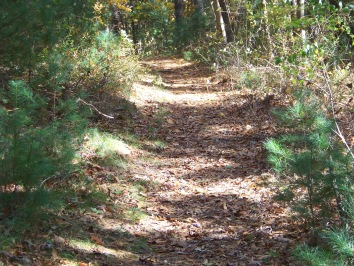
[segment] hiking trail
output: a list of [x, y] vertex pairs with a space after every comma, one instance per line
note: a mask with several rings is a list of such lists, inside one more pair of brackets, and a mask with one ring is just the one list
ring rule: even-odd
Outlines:
[[136, 223], [123, 226], [133, 235], [145, 238], [151, 248], [139, 255], [139, 263], [145, 265], [296, 265], [291, 259], [289, 253], [294, 244], [299, 238], [299, 234], [292, 223], [286, 206], [272, 200], [276, 188], [272, 185], [273, 177], [265, 163], [265, 154], [262, 147], [264, 141], [276, 132], [274, 122], [269, 114], [271, 103], [267, 95], [262, 98], [251, 92], [232, 88], [206, 68], [183, 60], [170, 58], [151, 60], [142, 63], [152, 71], [146, 74], [139, 84], [135, 84], [132, 98], [139, 113], [135, 127], [135, 134], [159, 140], [148, 159], [142, 159], [139, 153], [131, 155], [135, 165], [126, 174], [130, 178], [155, 184], [143, 195], [148, 203], [143, 207], [148, 216]]

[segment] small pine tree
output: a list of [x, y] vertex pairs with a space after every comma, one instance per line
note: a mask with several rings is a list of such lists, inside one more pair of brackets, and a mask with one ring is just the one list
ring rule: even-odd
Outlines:
[[[346, 151], [335, 138], [332, 121], [325, 117], [321, 111], [321, 107], [306, 91], [299, 95], [297, 100], [294, 105], [282, 111], [274, 112], [282, 124], [288, 127], [291, 132], [277, 139], [270, 139], [264, 144], [269, 153], [268, 160], [273, 167], [279, 174], [279, 179], [283, 187], [281, 192], [279, 198], [291, 202], [294, 209], [300, 213], [303, 217], [308, 219], [313, 227], [317, 221], [332, 217], [336, 212], [340, 214], [342, 219], [346, 218], [343, 212], [342, 199], [342, 188], [348, 187], [351, 181], [351, 177], [352, 167], [350, 159]], [[332, 199], [336, 201], [336, 208], [333, 208]]]
[[353, 231], [354, 213], [354, 208], [353, 191], [345, 197], [345, 206], [347, 216], [346, 223], [340, 227], [336, 227], [331, 230], [327, 230], [320, 233], [321, 240], [319, 247], [310, 247], [307, 245], [303, 245], [299, 246], [293, 251], [296, 258], [310, 266], [330, 266], [334, 265], [343, 266], [349, 266], [354, 264], [354, 235]]
[[[294, 251], [295, 257], [307, 265], [314, 266], [331, 266], [335, 265], [348, 266], [354, 264], [354, 236], [353, 232], [354, 218], [354, 200], [352, 186], [352, 172], [353, 160], [345, 149], [335, 138], [333, 128], [333, 122], [324, 116], [320, 105], [310, 97], [308, 93], [302, 93], [294, 105], [283, 111], [279, 111], [275, 113], [281, 122], [289, 128], [292, 132], [277, 139], [271, 139], [266, 142], [265, 146], [269, 153], [268, 160], [279, 174], [283, 189], [278, 198], [290, 201], [295, 209], [304, 217], [309, 219], [314, 229], [316, 221], [333, 218], [339, 215], [341, 221], [340, 226], [336, 226], [331, 230], [323, 230], [319, 234], [320, 240], [317, 247], [310, 247], [306, 245], [298, 246]], [[332, 205], [333, 199], [336, 203], [336, 209]]]
[[48, 194], [42, 186], [42, 182], [49, 177], [56, 176], [60, 176], [73, 170], [74, 166], [72, 162], [75, 155], [75, 143], [77, 135], [80, 131], [78, 126], [83, 120], [74, 119], [73, 114], [78, 113], [73, 109], [69, 110], [68, 105], [65, 105], [67, 114], [46, 124], [45, 125], [38, 114], [40, 110], [46, 107], [47, 103], [46, 99], [33, 94], [30, 88], [21, 81], [11, 81], [8, 88], [3, 91], [0, 97], [0, 201], [0, 212], [3, 214], [10, 214], [20, 207], [39, 207], [47, 203], [44, 196]]

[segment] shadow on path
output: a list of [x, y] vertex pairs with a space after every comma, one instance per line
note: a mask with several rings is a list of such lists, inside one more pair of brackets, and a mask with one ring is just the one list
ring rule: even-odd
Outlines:
[[265, 156], [262, 146], [266, 139], [278, 134], [274, 122], [269, 114], [275, 99], [266, 94], [229, 89], [221, 82], [213, 83], [214, 78], [209, 70], [183, 61], [166, 59], [146, 62], [159, 76], [162, 87], [156, 95], [146, 87], [136, 89], [145, 95], [145, 104], [140, 104], [141, 114], [155, 116], [149, 112], [153, 104], [155, 114], [164, 109], [163, 122], [157, 127], [155, 136], [165, 143], [165, 147], [155, 153], [155, 164], [142, 163], [148, 176], [161, 185], [160, 190], [150, 192], [149, 196], [152, 206], [148, 208], [149, 218], [139, 224], [156, 251], [144, 257], [140, 261], [152, 265], [297, 265], [292, 259], [289, 251], [296, 242], [298, 236], [286, 208], [272, 199], [276, 189], [272, 183], [272, 176], [265, 162]]

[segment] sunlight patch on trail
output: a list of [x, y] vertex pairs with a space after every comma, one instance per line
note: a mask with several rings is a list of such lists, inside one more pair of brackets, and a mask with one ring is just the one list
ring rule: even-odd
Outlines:
[[69, 246], [75, 249], [90, 253], [95, 251], [96, 252], [100, 251], [99, 252], [106, 255], [110, 255], [118, 258], [120, 257], [124, 257], [126, 252], [128, 256], [129, 255], [131, 255], [129, 253], [123, 250], [122, 251], [118, 251], [114, 249], [107, 248], [102, 245], [92, 243], [87, 240], [82, 240], [74, 239], [68, 241], [68, 246]]
[[133, 100], [137, 106], [143, 106], [150, 102], [165, 103], [167, 102], [172, 103], [186, 103], [190, 105], [194, 105], [201, 102], [214, 101], [219, 99], [218, 93], [183, 93], [179, 94], [153, 86], [149, 86], [140, 84], [135, 84], [133, 90], [134, 92], [131, 98], [132, 102]]
[[160, 59], [157, 61], [151, 60], [153, 61], [141, 61], [140, 63], [144, 65], [148, 66], [151, 68], [161, 68], [163, 65], [163, 69], [168, 70], [174, 69], [178, 69], [190, 66], [194, 64], [193, 62], [189, 62], [184, 60], [185, 59], [167, 58], [165, 59]]

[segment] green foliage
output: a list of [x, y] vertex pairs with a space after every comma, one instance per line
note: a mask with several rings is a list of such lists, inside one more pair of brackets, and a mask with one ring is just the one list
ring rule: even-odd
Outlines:
[[127, 19], [131, 24], [130, 28], [126, 28], [131, 34], [138, 52], [144, 55], [167, 53], [176, 53], [195, 46], [199, 47], [198, 43], [208, 43], [203, 41], [207, 32], [212, 28], [213, 18], [212, 12], [206, 15], [199, 12], [192, 3], [185, 3], [183, 18], [177, 25], [174, 16], [174, 4], [170, 1], [139, 1], [132, 7], [132, 12], [126, 13]]
[[[174, 37], [174, 41], [173, 45], [178, 49], [181, 50], [186, 47], [186, 48], [193, 47], [198, 47], [199, 49], [203, 49], [201, 44], [207, 44], [209, 38], [208, 38], [207, 34], [209, 29], [212, 22], [209, 18], [196, 10], [181, 21], [181, 23], [176, 26]], [[195, 53], [202, 55], [200, 52]]]
[[[339, 265], [346, 266], [353, 265], [354, 261], [354, 237], [352, 227], [345, 226], [347, 227], [336, 228], [322, 232], [320, 235], [322, 241], [319, 247], [311, 247], [307, 245], [302, 245], [297, 247], [294, 251], [294, 255], [300, 260], [308, 265], [313, 266], [324, 266]], [[354, 217], [350, 217], [350, 221], [354, 221]], [[354, 206], [351, 206], [351, 209], [354, 209]]]
[[262, 1], [247, 1], [230, 4], [230, 11], [239, 14], [232, 18], [233, 30], [235, 34], [235, 42], [227, 45], [226, 51], [232, 51], [229, 56], [220, 53], [218, 59], [225, 65], [239, 64], [241, 60], [246, 60], [246, 64], [250, 63], [265, 64], [269, 62], [274, 62], [279, 65], [289, 74], [294, 77], [301, 76], [311, 80], [315, 71], [326, 65], [333, 67], [352, 57], [354, 36], [353, 7], [348, 1], [338, 2], [341, 7], [335, 7], [327, 1], [305, 1], [304, 11], [305, 15], [300, 18], [300, 5], [293, 6], [291, 1], [284, 0], [275, 2], [267, 1], [267, 7], [263, 5]]
[[139, 42], [139, 52], [146, 54], [157, 53], [170, 48], [173, 43], [173, 36], [174, 22], [172, 21], [173, 15], [173, 4], [165, 1], [140, 1], [133, 9], [131, 13], [127, 14], [128, 18], [132, 21], [132, 33], [134, 41], [138, 44]]
[[254, 71], [248, 71], [244, 73], [241, 75], [239, 82], [240, 85], [250, 89], [255, 89], [259, 88], [261, 84], [261, 80], [257, 73]]
[[[294, 251], [295, 257], [307, 265], [315, 266], [348, 265], [354, 265], [354, 237], [353, 233], [354, 217], [354, 191], [352, 190], [353, 158], [349, 156], [348, 151], [335, 139], [333, 122], [324, 116], [321, 106], [309, 93], [303, 93], [298, 95], [296, 102], [285, 110], [275, 112], [281, 124], [288, 127], [289, 133], [276, 139], [270, 139], [264, 144], [269, 153], [268, 160], [279, 175], [279, 182], [282, 188], [278, 199], [291, 202], [293, 208], [304, 218], [310, 221], [315, 232], [318, 227], [322, 231], [319, 235], [318, 246], [312, 247], [305, 245], [298, 246]], [[330, 230], [318, 226], [316, 222], [327, 221], [337, 221], [340, 217], [340, 225], [335, 226]]]
[[16, 67], [17, 71], [21, 71], [32, 68], [40, 59], [39, 54], [43, 51], [50, 48], [68, 35], [72, 36], [76, 39], [88, 30], [94, 15], [92, 9], [94, 1], [76, 1], [73, 5], [73, 2], [69, 0], [58, 1], [54, 0], [44, 1], [43, 0], [19, 1], [13, 1], [3, 0], [0, 12], [0, 36], [4, 43], [0, 50], [1, 62], [9, 66]]
[[195, 61], [210, 65], [212, 65], [219, 59], [219, 55], [223, 50], [225, 44], [215, 34], [209, 33], [205, 33], [204, 38], [196, 39], [194, 43], [192, 43], [183, 49], [184, 50], [183, 54], [183, 58], [190, 61]]
[[[122, 36], [118, 38], [111, 33], [103, 30], [92, 36], [92, 43], [83, 43], [78, 46], [74, 46], [66, 41], [58, 50], [53, 51], [55, 58], [60, 55], [62, 62], [57, 59], [53, 63], [59, 65], [55, 68], [60, 75], [56, 74], [54, 83], [58, 85], [60, 91], [64, 93], [68, 90], [75, 93], [80, 92], [85, 92], [86, 94], [93, 95], [101, 94], [105, 92], [109, 94], [121, 94], [129, 90], [133, 81], [135, 80], [139, 69], [137, 59], [134, 55], [132, 45], [126, 37]], [[65, 72], [65, 77], [58, 83], [58, 77], [63, 76]]]
[[[349, 26], [354, 24], [348, 7], [340, 9], [336, 8], [332, 5], [325, 2], [315, 2], [305, 6], [306, 16], [301, 18], [295, 17], [295, 10], [291, 11], [293, 15], [275, 16], [271, 16], [271, 24], [274, 32], [272, 36], [276, 64], [280, 65], [294, 83], [302, 86], [305, 81], [313, 81], [315, 77], [325, 68], [330, 70], [343, 65], [344, 60], [352, 59], [353, 45], [353, 38], [351, 26]], [[281, 7], [273, 7], [279, 12], [281, 12]], [[321, 83], [326, 83], [321, 79]]]
[[129, 89], [136, 75], [138, 69], [131, 42], [124, 36], [117, 37], [107, 31], [102, 31], [105, 27], [103, 20], [109, 17], [95, 1], [60, 1], [52, 0], [10, 1], [4, 0], [0, 12], [0, 36], [4, 44], [0, 49], [0, 78], [2, 89], [0, 96], [0, 205], [1, 217], [7, 217], [12, 213], [28, 215], [44, 207], [53, 206], [53, 193], [46, 188], [47, 180], [63, 178], [79, 167], [72, 162], [77, 161], [77, 152], [87, 121], [83, 118], [88, 114], [87, 107], [79, 100], [88, 97], [95, 100], [105, 93], [109, 95], [121, 94]]
[[47, 1], [36, 0], [32, 1], [6, 1], [0, 12], [0, 37], [7, 45], [0, 47], [0, 77], [24, 78], [33, 91], [50, 94], [55, 93], [57, 97], [66, 99], [70, 97], [81, 97], [85, 95], [109, 90], [111, 91], [120, 92], [128, 88], [136, 74], [137, 64], [133, 54], [132, 46], [128, 38], [121, 36], [117, 38], [110, 33], [102, 30], [106, 28], [101, 17], [105, 18], [104, 12], [96, 5], [96, 1], [59, 1], [53, 0]]
[[83, 146], [87, 150], [91, 151], [95, 158], [93, 158], [103, 165], [108, 165], [113, 166], [124, 167], [125, 163], [124, 157], [122, 153], [128, 149], [126, 144], [120, 139], [111, 134], [100, 132], [96, 129], [92, 129], [87, 132], [85, 137], [86, 141]]
[[320, 106], [312, 99], [306, 97], [306, 94], [301, 94], [295, 103], [284, 111], [278, 111], [276, 114], [283, 126], [287, 126], [291, 131], [287, 134], [276, 139], [270, 139], [265, 143], [265, 147], [269, 153], [268, 160], [273, 167], [280, 175], [280, 182], [283, 186], [283, 190], [280, 197], [291, 202], [293, 207], [304, 217], [310, 220], [314, 227], [315, 222], [324, 218], [329, 218], [335, 214], [330, 203], [333, 198], [337, 201], [337, 213], [342, 214], [342, 207], [343, 189], [348, 187], [352, 181], [351, 176], [352, 170], [351, 161], [346, 151], [338, 141], [336, 141], [333, 131], [333, 122], [328, 119], [322, 114]]
[[1, 190], [0, 195], [1, 199], [0, 204], [1, 212], [6, 213], [10, 213], [20, 206], [24, 209], [30, 206], [34, 208], [49, 203], [46, 199], [47, 191], [44, 190], [42, 183], [45, 179], [52, 177], [60, 177], [73, 171], [75, 168], [73, 161], [80, 134], [84, 125], [84, 121], [78, 114], [77, 105], [70, 109], [70, 103], [60, 102], [58, 106], [65, 106], [67, 112], [45, 124], [42, 123], [42, 118], [38, 113], [46, 106], [47, 102], [45, 98], [33, 93], [31, 89], [22, 81], [11, 81], [8, 88], [4, 89], [1, 95], [0, 123], [0, 184]]

